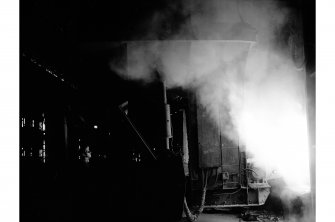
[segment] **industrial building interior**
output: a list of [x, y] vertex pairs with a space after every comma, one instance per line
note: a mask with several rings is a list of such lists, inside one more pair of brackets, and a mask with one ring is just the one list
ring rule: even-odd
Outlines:
[[[98, 1], [84, 0], [33, 0], [20, 2], [20, 221], [27, 221], [156, 221], [289, 221], [294, 217], [296, 221], [315, 221], [315, 1], [291, 0], [212, 0], [207, 3], [195, 0]], [[274, 194], [281, 189], [282, 180], [271, 181], [249, 163], [248, 145], [236, 142], [226, 129], [230, 122], [212, 124], [215, 118], [224, 119], [227, 114], [233, 116], [234, 109], [219, 108], [218, 116], [208, 114], [216, 97], [203, 97], [202, 93], [216, 86], [215, 82], [210, 82], [209, 88], [199, 87], [200, 83], [209, 81], [197, 76], [190, 80], [180, 78], [182, 74], [170, 75], [166, 73], [175, 72], [187, 56], [188, 69], [192, 69], [193, 56], [198, 53], [202, 62], [193, 64], [195, 74], [212, 58], [204, 56], [208, 47], [228, 49], [241, 54], [244, 60], [232, 62], [237, 70], [244, 69], [252, 56], [249, 49], [260, 41], [261, 32], [247, 17], [254, 18], [248, 11], [249, 5], [278, 7], [280, 13], [285, 12], [283, 30], [272, 38], [278, 40], [277, 48], [288, 48], [299, 72], [303, 73], [308, 131], [310, 190], [305, 196], [291, 199], [289, 205]], [[206, 17], [205, 25], [200, 25], [203, 14], [214, 9], [219, 16], [221, 6], [233, 16], [230, 22], [237, 25], [239, 32], [232, 35], [224, 28], [213, 37], [207, 34], [221, 27], [218, 18]], [[149, 63], [150, 71], [149, 76], [140, 76], [148, 70], [137, 63], [149, 61], [157, 48], [173, 55], [153, 65]], [[202, 9], [193, 14], [197, 5]], [[304, 214], [307, 208], [309, 213], [307, 220]], [[257, 131], [255, 125], [248, 128]], [[193, 30], [185, 29], [190, 24]], [[243, 95], [247, 98], [247, 87]]]

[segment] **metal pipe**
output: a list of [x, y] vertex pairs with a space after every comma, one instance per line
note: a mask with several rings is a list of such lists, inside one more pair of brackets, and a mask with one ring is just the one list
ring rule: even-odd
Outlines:
[[264, 203], [260, 203], [262, 204], [244, 204], [228, 205], [209, 205], [203, 207], [205, 208], [225, 208], [240, 207], [244, 207], [259, 206], [264, 205]]
[[155, 160], [157, 160], [157, 158], [153, 152], [140, 133], [134, 125], [129, 118], [124, 112], [121, 106], [119, 106], [119, 109], [122, 115], [125, 119], [129, 125], [134, 131], [138, 137], [144, 145], [145, 146], [147, 150], [153, 158]]
[[183, 118], [183, 151], [183, 164], [184, 168], [185, 176], [188, 176], [189, 174], [188, 164], [189, 162], [189, 152], [188, 145], [187, 130], [186, 117], [185, 110], [182, 110]]
[[169, 150], [170, 149], [169, 144], [169, 140], [172, 136], [171, 129], [171, 124], [170, 111], [170, 107], [168, 103], [167, 105], [167, 97], [165, 81], [162, 81], [163, 95], [163, 99], [165, 114], [165, 145], [167, 150]]
[[238, 159], [239, 173], [239, 182], [241, 186], [242, 184], [241, 169], [241, 162], [240, 147], [238, 143]]

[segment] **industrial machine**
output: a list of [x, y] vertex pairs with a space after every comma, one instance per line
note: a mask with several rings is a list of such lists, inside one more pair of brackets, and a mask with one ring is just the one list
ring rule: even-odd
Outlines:
[[[186, 199], [189, 204], [200, 207], [200, 212], [203, 208], [232, 207], [242, 207], [259, 206], [264, 204], [270, 192], [270, 187], [266, 180], [264, 175], [256, 171], [247, 153], [247, 147], [240, 145], [237, 138], [228, 138], [225, 131], [224, 121], [220, 122], [227, 114], [228, 110], [222, 109], [221, 104], [217, 104], [218, 117], [215, 121], [204, 104], [201, 93], [196, 90], [174, 87], [166, 88], [164, 77], [157, 68], [155, 75], [158, 77], [152, 80], [153, 83], [142, 86], [145, 93], [141, 98], [138, 94], [135, 99], [129, 101], [129, 116], [144, 134], [144, 138], [149, 138], [151, 146], [163, 148], [176, 154], [182, 156], [185, 175], [187, 179]], [[194, 40], [186, 41], [134, 41], [127, 43], [127, 68], [136, 75], [136, 69], [132, 65], [142, 62], [137, 53], [133, 53], [134, 49], [142, 47], [148, 49], [154, 47], [158, 50], [162, 50], [163, 61], [165, 54], [171, 57], [169, 48], [178, 48], [179, 52], [175, 56], [181, 56], [186, 72], [197, 74], [199, 68], [206, 72], [205, 63], [198, 62], [204, 59], [216, 60], [218, 57], [222, 63], [234, 57], [242, 58], [233, 64], [237, 70], [234, 77], [240, 79], [237, 81], [244, 81], [244, 71], [250, 48], [255, 41], [243, 35], [244, 39], [231, 40], [199, 41]], [[203, 54], [205, 50], [211, 50], [211, 58], [205, 58]], [[173, 66], [180, 63], [172, 61], [169, 65]], [[232, 57], [231, 52], [237, 54]], [[161, 138], [159, 143], [156, 138]], [[163, 132], [158, 133], [161, 129]]]
[[172, 149], [176, 149], [182, 153], [183, 157], [185, 175], [187, 179], [186, 203], [185, 204], [186, 211], [192, 212], [190, 205], [197, 212], [201, 211], [205, 208], [222, 208], [245, 207], [260, 206], [265, 203], [270, 193], [270, 186], [267, 182], [265, 176], [265, 172], [255, 167], [247, 153], [246, 148], [227, 138], [219, 127], [214, 123], [201, 105], [196, 103], [196, 96], [189, 93], [185, 109], [180, 109], [172, 113], [173, 145]]
[[[263, 174], [261, 174], [259, 169], [254, 168], [253, 163], [249, 161], [246, 150], [246, 148], [229, 139], [223, 134], [221, 129], [212, 122], [202, 106], [195, 104], [188, 117], [193, 120], [189, 122], [188, 136], [183, 136], [184, 140], [188, 140], [190, 145], [184, 149], [189, 153], [189, 171], [188, 173], [190, 193], [196, 193], [200, 190], [207, 190], [200, 195], [189, 195], [192, 203], [201, 203], [199, 196], [205, 199], [204, 204], [204, 208], [231, 207], [238, 207], [259, 206], [264, 204], [270, 192], [270, 187]], [[196, 138], [192, 135], [198, 135]]]

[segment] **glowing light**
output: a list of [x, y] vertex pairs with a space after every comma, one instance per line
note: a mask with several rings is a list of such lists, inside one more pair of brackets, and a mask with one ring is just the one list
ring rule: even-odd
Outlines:
[[279, 176], [283, 177], [289, 188], [293, 191], [300, 193], [304, 193], [310, 191], [309, 160], [308, 137], [306, 112], [304, 108], [304, 99], [296, 93], [301, 85], [297, 84], [289, 84], [293, 81], [289, 78], [282, 82], [273, 81], [264, 85], [258, 83], [258, 89], [246, 87], [246, 93], [244, 99], [244, 104], [235, 121], [238, 133], [245, 145], [248, 151], [252, 153], [255, 160], [258, 164], [269, 172], [276, 170]]

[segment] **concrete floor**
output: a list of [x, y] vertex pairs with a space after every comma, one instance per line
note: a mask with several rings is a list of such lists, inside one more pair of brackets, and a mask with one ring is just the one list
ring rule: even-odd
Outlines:
[[201, 214], [198, 219], [197, 222], [237, 222], [242, 221], [242, 219], [237, 217], [239, 216], [238, 215], [228, 214]]
[[[241, 219], [239, 214], [225, 213], [202, 213], [199, 217], [197, 221], [198, 222], [242, 222], [245, 221]], [[272, 222], [275, 220], [271, 220], [274, 218], [268, 219], [266, 219], [261, 217], [256, 221], [263, 222]], [[277, 218], [279, 219], [278, 222], [282, 222], [285, 221], [281, 218]], [[186, 221], [188, 220], [184, 220], [182, 221]]]

